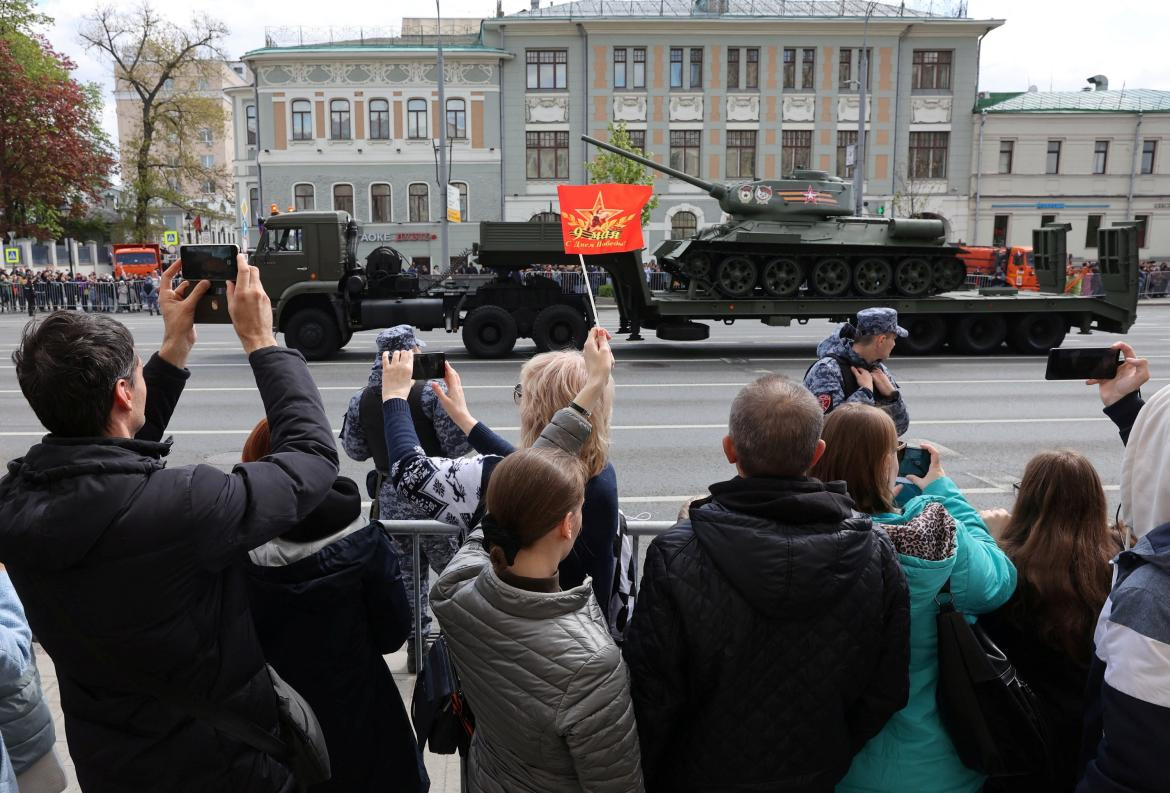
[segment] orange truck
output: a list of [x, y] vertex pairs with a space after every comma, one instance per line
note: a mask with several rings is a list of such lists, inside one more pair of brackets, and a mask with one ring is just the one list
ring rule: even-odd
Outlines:
[[963, 246], [957, 256], [964, 261], [968, 275], [983, 275], [1002, 278], [1005, 285], [1023, 290], [1038, 291], [1039, 287], [1033, 265], [1033, 253], [1031, 247], [1015, 246], [1006, 247], [992, 246]]
[[161, 247], [154, 243], [122, 243], [112, 245], [113, 268], [115, 278], [139, 276], [147, 276], [162, 268]]

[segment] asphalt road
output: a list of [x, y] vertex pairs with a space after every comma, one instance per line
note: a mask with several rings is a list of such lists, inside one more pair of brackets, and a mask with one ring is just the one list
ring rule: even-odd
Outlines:
[[[789, 328], [769, 328], [756, 322], [714, 326], [709, 341], [693, 343], [615, 340], [617, 393], [612, 450], [624, 512], [645, 518], [672, 519], [684, 499], [706, 492], [707, 485], [734, 474], [719, 450], [731, 400], [739, 386], [764, 373], [775, 372], [800, 378], [812, 360], [817, 342], [836, 329], [834, 325], [820, 321]], [[1075, 448], [1094, 461], [1115, 505], [1122, 449], [1113, 425], [1103, 416], [1096, 390], [1077, 382], [1045, 382], [1043, 357], [1021, 357], [1006, 353], [988, 357], [898, 357], [896, 350], [889, 365], [899, 380], [912, 417], [907, 439], [929, 440], [943, 447], [944, 467], [978, 507], [1011, 506], [1012, 488], [1032, 454], [1047, 448]], [[193, 374], [170, 426], [176, 438], [170, 464], [207, 463], [228, 468], [237, 460], [241, 444], [263, 411], [246, 361], [229, 326], [203, 326], [189, 365]], [[440, 331], [424, 334], [429, 351], [446, 351], [461, 372], [474, 415], [510, 439], [518, 438], [518, 416], [510, 395], [522, 363], [535, 349], [523, 342], [509, 361], [470, 360], [457, 337]], [[20, 393], [10, 357], [27, 316], [0, 314], [0, 459], [19, 457], [44, 432]], [[349, 397], [365, 383], [374, 355], [374, 332], [358, 334], [336, 360], [311, 364], [335, 430], [339, 428]], [[1139, 321], [1125, 338], [1152, 362], [1155, 388], [1170, 381], [1170, 306], [1142, 305]], [[134, 334], [144, 358], [158, 347], [163, 329], [159, 317], [119, 315]], [[1113, 334], [1071, 335], [1065, 346], [1104, 346], [1122, 337]], [[369, 464], [351, 461], [342, 454], [342, 473], [362, 482]], [[616, 330], [616, 311], [601, 310], [603, 324]]]

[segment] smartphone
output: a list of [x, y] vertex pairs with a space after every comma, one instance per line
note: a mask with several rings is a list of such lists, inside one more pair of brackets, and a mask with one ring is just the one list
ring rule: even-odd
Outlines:
[[217, 244], [215, 245], [186, 245], [180, 246], [181, 271], [183, 279], [189, 281], [210, 280], [214, 282], [235, 281], [237, 276], [237, 258], [239, 250], [237, 245]]
[[928, 451], [920, 447], [906, 446], [899, 457], [899, 476], [910, 476], [925, 477], [929, 470], [931, 462], [931, 455]]
[[441, 379], [445, 376], [446, 362], [445, 353], [415, 353], [413, 362], [412, 380], [424, 380]]
[[195, 306], [193, 321], [198, 324], [230, 324], [231, 320], [227, 306], [226, 281], [212, 281], [209, 289]]
[[1049, 353], [1045, 377], [1048, 380], [1112, 379], [1116, 376], [1122, 355], [1119, 350], [1112, 348], [1053, 348]]

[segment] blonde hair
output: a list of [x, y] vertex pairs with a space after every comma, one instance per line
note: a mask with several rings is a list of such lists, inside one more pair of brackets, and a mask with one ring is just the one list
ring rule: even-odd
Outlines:
[[[522, 394], [520, 405], [521, 429], [521, 445], [528, 448], [532, 445], [557, 411], [567, 406], [584, 386], [588, 377], [583, 355], [580, 351], [564, 350], [540, 354], [532, 358], [522, 366], [520, 379]], [[589, 419], [594, 429], [579, 454], [591, 479], [599, 474], [608, 462], [613, 401], [613, 385], [611, 380]]]

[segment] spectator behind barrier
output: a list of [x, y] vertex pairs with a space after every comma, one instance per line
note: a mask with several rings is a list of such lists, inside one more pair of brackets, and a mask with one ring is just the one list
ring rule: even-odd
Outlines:
[[821, 406], [806, 388], [781, 376], [768, 375], [743, 388], [734, 400], [722, 450], [739, 475], [711, 486], [709, 496], [690, 505], [689, 517], [650, 543], [634, 615], [623, 650], [629, 666], [648, 791], [670, 793], [758, 790], [829, 791], [845, 774], [852, 758], [906, 702], [909, 628], [906, 582], [889, 539], [857, 512], [842, 483], [823, 483], [807, 473], [823, 452]]
[[1113, 587], [1097, 621], [1089, 680], [1089, 706], [1086, 713], [1084, 752], [1086, 768], [1077, 793], [1155, 792], [1167, 788], [1166, 758], [1170, 756], [1170, 475], [1170, 388], [1163, 388], [1144, 404], [1139, 387], [1149, 380], [1148, 361], [1138, 358], [1131, 345], [1120, 342], [1112, 345], [1125, 355], [1114, 379], [1087, 381], [1098, 386], [1106, 414], [1116, 423], [1126, 447], [1122, 465], [1120, 490], [1122, 517], [1135, 543], [1115, 557]]
[[[400, 569], [400, 560], [386, 533], [362, 514], [359, 486], [350, 479], [338, 477], [324, 500], [305, 519], [280, 536], [251, 551], [248, 578], [251, 610], [264, 655], [280, 676], [304, 696], [318, 717], [329, 751], [333, 778], [313, 788], [314, 793], [351, 793], [392, 791], [426, 793], [430, 783], [399, 691], [382, 656], [399, 650], [406, 638], [412, 617]], [[271, 454], [268, 420], [262, 418], [243, 447], [242, 462], [257, 462]]]
[[[160, 350], [143, 366], [127, 328], [110, 318], [63, 310], [27, 327], [13, 358], [22, 392], [50, 434], [10, 466], [0, 485], [0, 552], [26, 610], [31, 628], [56, 665], [70, 751], [82, 789], [102, 791], [286, 793], [296, 784], [284, 764], [192, 715], [188, 701], [250, 719], [263, 731], [278, 734], [277, 702], [248, 606], [244, 554], [299, 525], [322, 501], [337, 478], [336, 448], [316, 385], [300, 353], [275, 345], [271, 306], [255, 269], [239, 256], [237, 281], [228, 283], [227, 301], [233, 324], [251, 364], [271, 428], [272, 455], [259, 462], [238, 465], [230, 474], [207, 465], [164, 467], [171, 443], [161, 441], [189, 374], [184, 367], [196, 339], [193, 312], [209, 283], [170, 285], [180, 266], [173, 265], [162, 280], [163, 341]], [[176, 701], [160, 701], [165, 689]]]
[[[936, 701], [938, 681], [937, 636], [938, 593], [949, 584], [956, 610], [970, 616], [991, 612], [1008, 600], [1016, 586], [1016, 570], [987, 531], [982, 519], [942, 468], [937, 449], [923, 443], [932, 460], [926, 477], [908, 477], [923, 493], [909, 500], [900, 512], [892, 506], [899, 465], [897, 432], [893, 420], [877, 407], [848, 403], [827, 416], [823, 436], [827, 451], [813, 467], [811, 474], [825, 481], [843, 481], [859, 510], [869, 513], [893, 541], [910, 589], [910, 700], [856, 756], [847, 776], [837, 788], [839, 792], [874, 791], [929, 793], [978, 793], [986, 778], [963, 765], [940, 719]], [[942, 506], [954, 521], [939, 519], [935, 505]]]
[[1121, 549], [1119, 536], [1109, 523], [1107, 499], [1097, 472], [1085, 457], [1074, 451], [1047, 451], [1033, 457], [1027, 465], [1011, 512], [996, 509], [981, 514], [1018, 571], [1019, 585], [1011, 600], [997, 611], [980, 617], [980, 624], [1007, 656], [1037, 696], [1048, 730], [1051, 766], [1049, 774], [996, 779], [991, 788], [999, 793], [1028, 793], [1045, 790], [1073, 791], [1080, 771], [1078, 762], [1094, 626], [1110, 589], [1111, 571], [1109, 562]]
[[496, 466], [487, 489], [487, 516], [441, 575], [432, 592], [432, 603], [447, 640], [477, 725], [468, 757], [468, 790], [472, 793], [512, 793], [523, 790], [545, 793], [637, 793], [643, 790], [638, 744], [627, 670], [588, 582], [562, 590], [557, 568], [572, 551], [581, 531], [586, 474], [581, 461], [558, 450], [531, 448], [513, 453]]

